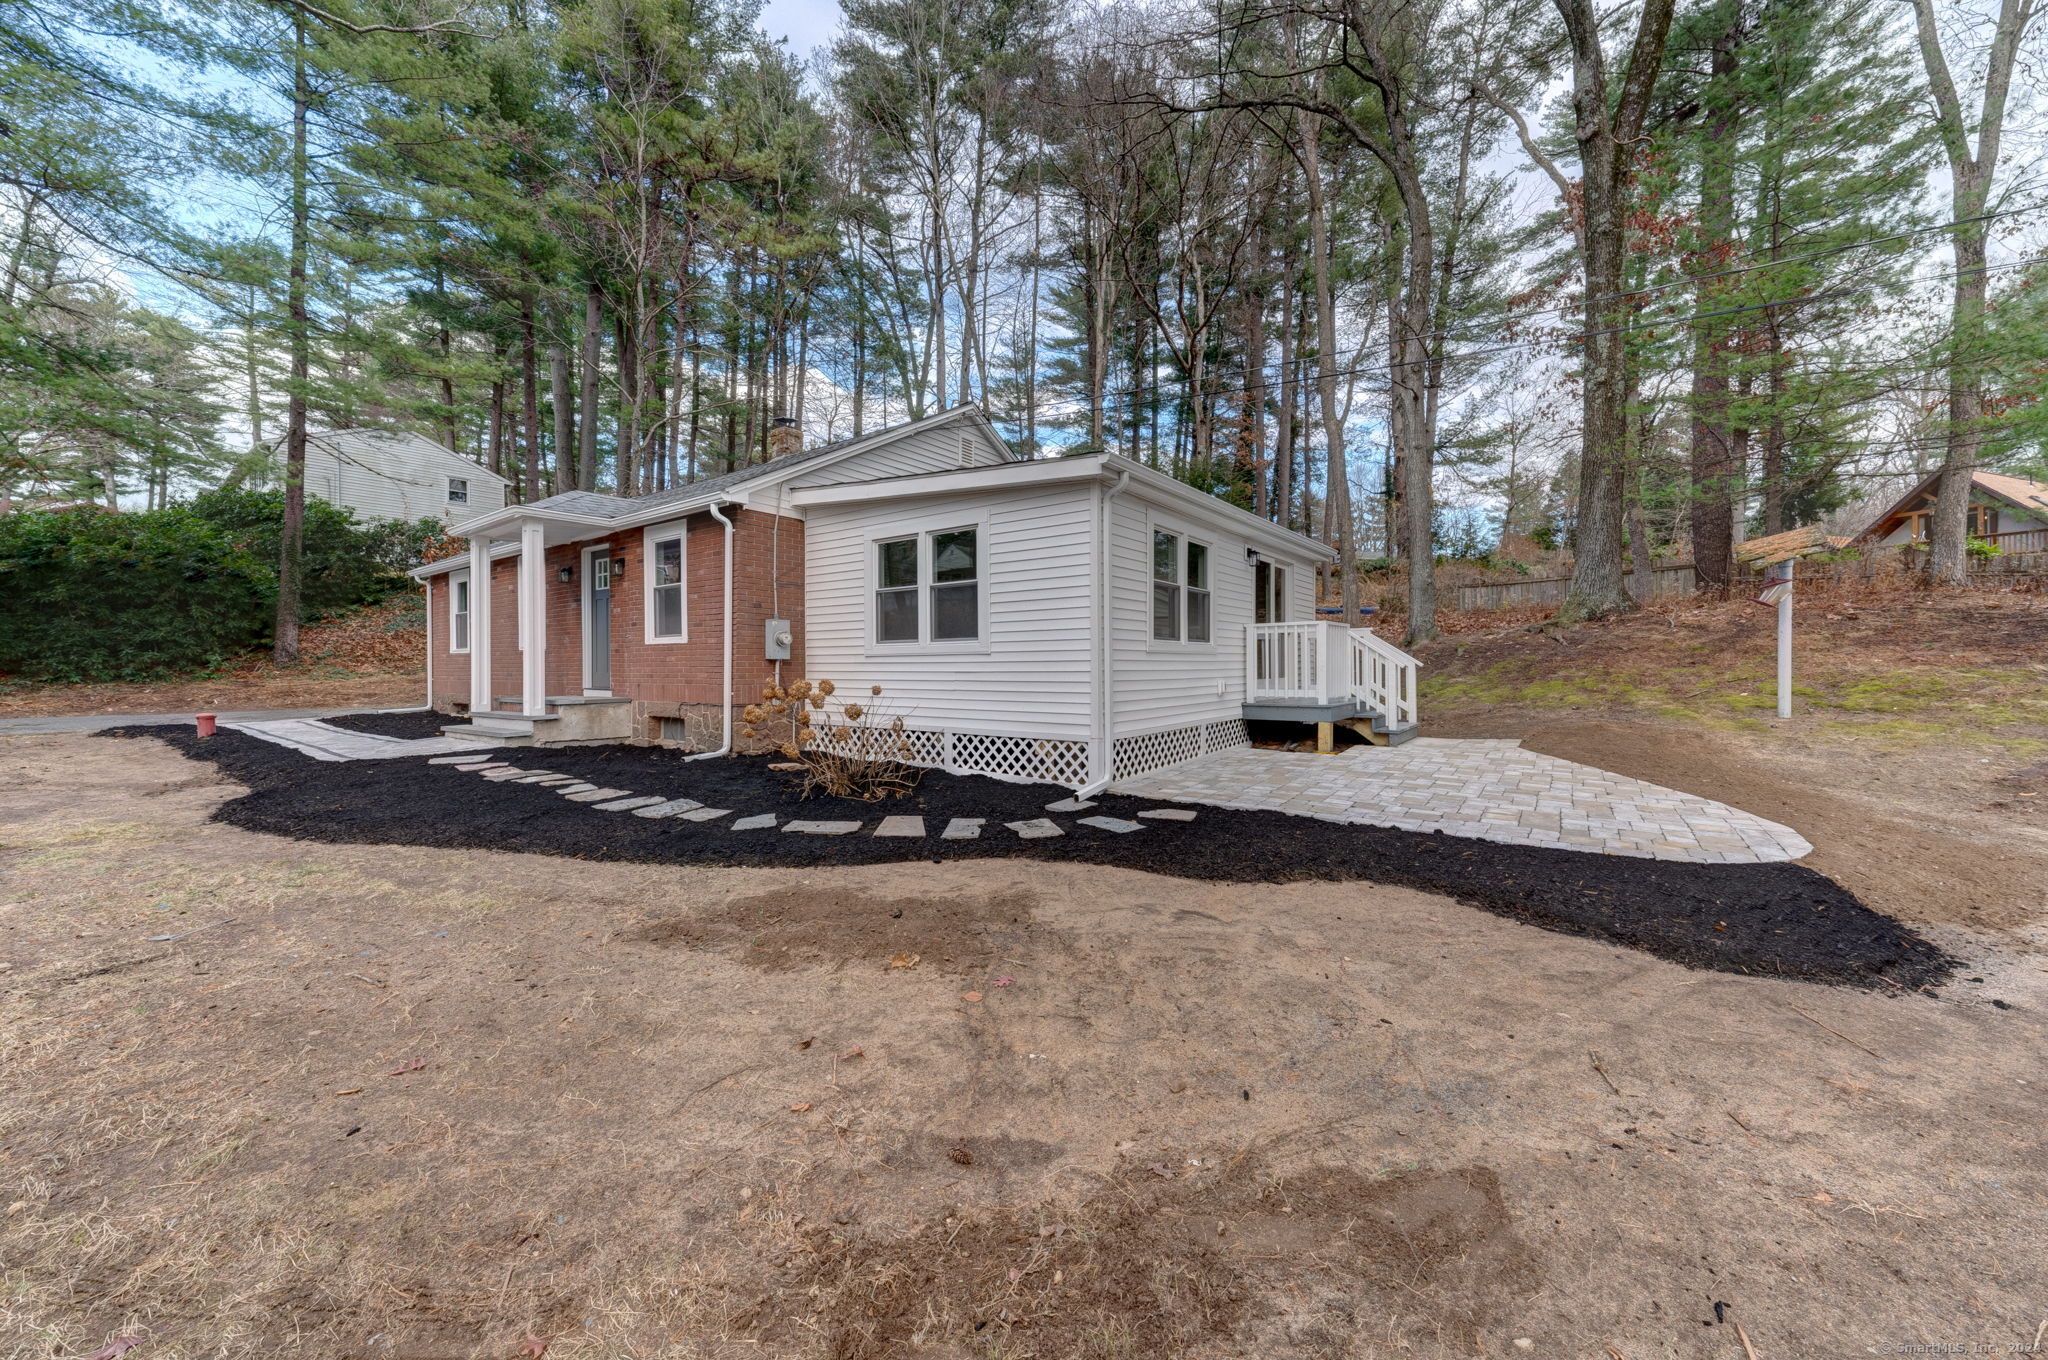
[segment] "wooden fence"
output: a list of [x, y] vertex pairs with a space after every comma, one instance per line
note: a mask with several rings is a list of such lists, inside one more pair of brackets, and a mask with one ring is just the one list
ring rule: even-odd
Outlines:
[[[1924, 549], [1902, 548], [1893, 550], [1870, 549], [1842, 561], [1800, 563], [1796, 579], [1807, 584], [1867, 584], [1919, 574], [1925, 570]], [[1569, 585], [1569, 575], [1456, 586], [1457, 610], [1484, 611], [1535, 605], [1560, 606]], [[2000, 555], [1970, 560], [1970, 576], [1990, 582], [2017, 577], [2048, 576], [2048, 531], [2028, 531], [2024, 534], [2003, 535]], [[1689, 595], [1697, 589], [1696, 569], [1688, 562], [1661, 565], [1654, 569], [1650, 595], [1636, 593], [1634, 572], [1625, 573], [1624, 581], [1636, 599], [1664, 599]], [[1762, 572], [1738, 567], [1733, 585], [1747, 594], [1762, 586]], [[2031, 551], [2019, 550], [2039, 534], [2042, 546]]]
[[[1457, 586], [1457, 609], [1462, 610], [1492, 610], [1534, 605], [1558, 605], [1562, 603], [1570, 580], [1569, 575], [1544, 578], [1532, 578], [1496, 583]], [[1653, 569], [1649, 598], [1658, 599], [1691, 594], [1696, 589], [1696, 573], [1692, 562], [1661, 565]], [[1635, 572], [1624, 574], [1624, 582], [1636, 599], [1646, 598], [1635, 590]]]

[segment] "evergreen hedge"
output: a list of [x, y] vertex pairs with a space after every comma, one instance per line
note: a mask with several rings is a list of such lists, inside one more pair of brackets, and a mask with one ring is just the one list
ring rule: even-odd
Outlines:
[[[0, 673], [38, 681], [145, 681], [214, 668], [270, 639], [274, 618], [283, 493], [232, 490], [207, 493], [188, 503], [150, 512], [118, 513], [90, 508], [0, 515]], [[349, 606], [377, 601], [403, 583], [401, 572], [441, 528], [434, 523], [357, 526], [350, 512], [317, 500], [307, 501], [303, 617], [311, 620]]]

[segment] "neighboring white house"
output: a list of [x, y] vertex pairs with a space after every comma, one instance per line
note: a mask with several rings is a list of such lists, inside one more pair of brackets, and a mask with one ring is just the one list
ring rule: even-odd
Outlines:
[[[352, 510], [360, 521], [438, 518], [453, 522], [495, 512], [506, 505], [507, 480], [435, 441], [413, 432], [376, 429], [351, 429], [308, 434], [305, 480], [306, 495]], [[281, 444], [272, 447], [281, 456]]]
[[1316, 620], [1312, 582], [1330, 549], [1133, 461], [1108, 454], [1020, 460], [975, 407], [964, 407], [837, 445], [803, 451], [789, 429], [771, 461], [644, 498], [568, 493], [458, 525], [472, 553], [418, 569], [430, 588], [429, 690], [444, 709], [468, 708], [473, 732], [521, 740], [651, 739], [713, 749], [732, 737], [734, 709], [757, 698], [764, 683], [826, 677], [850, 695], [878, 686], [918, 763], [1085, 788], [1247, 741], [1246, 719], [1354, 724], [1383, 742], [1414, 735], [1414, 660], [1368, 632]]

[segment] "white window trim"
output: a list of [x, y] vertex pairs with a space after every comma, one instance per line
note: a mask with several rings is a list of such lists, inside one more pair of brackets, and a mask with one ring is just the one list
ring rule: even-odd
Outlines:
[[[470, 586], [470, 571], [459, 570], [448, 573], [447, 623], [450, 652], [454, 655], [467, 655], [470, 650], [467, 639], [471, 636], [470, 628], [474, 615], [474, 589], [465, 592], [469, 597], [469, 610], [460, 611], [465, 620], [465, 626], [458, 631], [455, 621], [459, 612], [456, 608], [458, 583], [466, 588]], [[464, 637], [464, 644], [458, 647], [454, 644], [458, 636]]]
[[[688, 560], [689, 541], [686, 521], [673, 521], [660, 525], [650, 526], [644, 531], [642, 548], [643, 640], [648, 645], [669, 645], [686, 643], [689, 637]], [[673, 636], [658, 635], [654, 632], [656, 612], [654, 607], [656, 585], [654, 579], [655, 545], [658, 541], [670, 538], [680, 539], [682, 544], [679, 562], [681, 576], [675, 584], [682, 602], [681, 617], [681, 632]]]
[[[454, 504], [468, 505], [470, 501], [469, 477], [450, 476], [445, 479], [447, 483], [447, 503]], [[457, 482], [461, 483], [462, 488], [459, 497], [454, 487]]]
[[[871, 534], [865, 541], [864, 656], [876, 658], [912, 655], [989, 655], [992, 651], [990, 614], [991, 546], [987, 511], [967, 513], [936, 513], [892, 525], [888, 532]], [[933, 641], [930, 637], [932, 614], [929, 595], [933, 585], [931, 564], [932, 540], [936, 534], [972, 529], [977, 535], [977, 617], [980, 635], [977, 639]], [[914, 537], [917, 542], [917, 585], [919, 609], [919, 638], [915, 641], [880, 642], [876, 599], [879, 589], [879, 545]]]
[[[1192, 531], [1187, 522], [1148, 511], [1142, 543], [1141, 571], [1143, 635], [1147, 652], [1174, 653], [1213, 653], [1218, 649], [1217, 584], [1219, 557], [1216, 538], [1210, 533]], [[1177, 619], [1180, 636], [1173, 639], [1157, 638], [1153, 632], [1153, 547], [1156, 533], [1174, 534], [1179, 540], [1176, 584], [1179, 589]], [[1205, 641], [1190, 641], [1186, 638], [1188, 587], [1186, 576], [1186, 553], [1190, 543], [1203, 547], [1207, 551], [1209, 611], [1209, 638]]]

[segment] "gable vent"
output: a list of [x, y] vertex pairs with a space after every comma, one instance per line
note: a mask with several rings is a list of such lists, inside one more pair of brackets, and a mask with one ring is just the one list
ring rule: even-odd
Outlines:
[[958, 467], [967, 468], [975, 466], [975, 442], [972, 436], [962, 434], [959, 439], [959, 450]]

